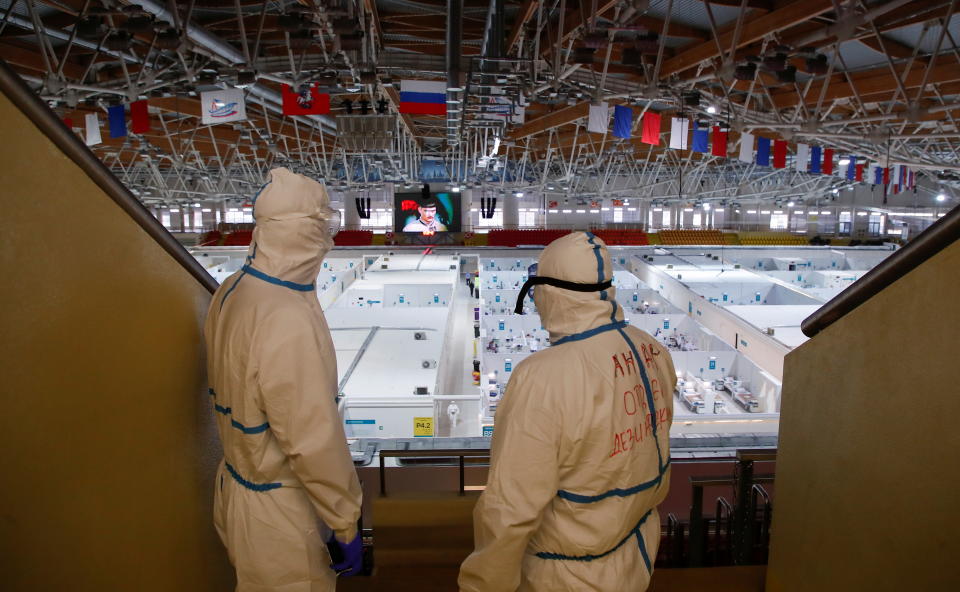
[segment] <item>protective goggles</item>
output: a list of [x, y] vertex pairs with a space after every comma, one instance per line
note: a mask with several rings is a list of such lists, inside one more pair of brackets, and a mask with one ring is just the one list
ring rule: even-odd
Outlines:
[[523, 285], [520, 291], [515, 308], [515, 314], [522, 314], [523, 302], [528, 292], [532, 292], [534, 286], [542, 284], [573, 291], [582, 292], [597, 292], [609, 289], [612, 285], [612, 279], [601, 283], [590, 284], [576, 283], [549, 277], [539, 276], [531, 276]]
[[328, 211], [328, 217], [323, 219], [330, 237], [332, 238], [338, 234], [342, 227], [342, 219], [340, 211], [332, 209]]

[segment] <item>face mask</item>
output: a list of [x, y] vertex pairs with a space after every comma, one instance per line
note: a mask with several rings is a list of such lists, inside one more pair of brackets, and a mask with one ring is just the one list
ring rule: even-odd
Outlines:
[[612, 279], [601, 283], [591, 284], [576, 283], [549, 277], [537, 276], [535, 277], [530, 277], [524, 284], [520, 291], [515, 308], [515, 314], [522, 314], [523, 302], [528, 292], [532, 290], [535, 285], [542, 284], [548, 285], [567, 290], [582, 292], [597, 292], [609, 289], [612, 285]]

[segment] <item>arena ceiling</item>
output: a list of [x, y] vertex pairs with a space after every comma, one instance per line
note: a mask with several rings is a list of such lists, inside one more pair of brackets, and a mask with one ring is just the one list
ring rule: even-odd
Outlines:
[[[434, 180], [479, 188], [551, 190], [602, 196], [606, 189], [634, 194], [684, 192], [683, 177], [700, 179], [698, 188], [720, 197], [798, 183], [796, 171], [769, 171], [736, 160], [737, 142], [742, 131], [797, 142], [818, 143], [871, 160], [911, 166], [930, 184], [957, 185], [960, 178], [960, 21], [955, 0], [321, 0], [135, 0], [0, 0], [0, 56], [63, 117], [73, 121], [80, 134], [86, 113], [97, 113], [104, 122], [108, 106], [147, 99], [151, 131], [103, 141], [91, 149], [148, 202], [192, 201], [197, 195], [240, 200], [271, 166], [284, 165], [320, 177], [335, 188], [347, 190]], [[730, 159], [641, 143], [638, 122], [647, 110], [667, 117], [679, 114], [730, 130]], [[337, 133], [337, 117], [360, 110], [361, 100], [391, 116], [388, 144], [370, 149]], [[400, 80], [434, 80], [447, 82], [447, 116], [398, 114]], [[202, 125], [199, 92], [230, 87], [244, 88], [249, 118], [232, 124]], [[281, 115], [280, 86], [316, 83], [333, 98], [330, 115], [291, 117]], [[632, 106], [635, 137], [626, 139], [586, 131], [590, 103]], [[845, 183], [840, 178], [803, 179], [807, 191], [823, 191]], [[514, 117], [490, 116], [491, 104], [507, 105]]]

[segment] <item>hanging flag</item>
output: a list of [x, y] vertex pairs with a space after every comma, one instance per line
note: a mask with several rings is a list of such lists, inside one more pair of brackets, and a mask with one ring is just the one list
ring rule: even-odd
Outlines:
[[856, 157], [852, 155], [848, 156], [849, 161], [846, 168], [846, 172], [845, 176], [847, 180], [855, 180], [855, 173], [857, 166], [856, 161]]
[[648, 111], [644, 115], [642, 124], [643, 126], [641, 142], [652, 145], [660, 145], [661, 115]]
[[783, 169], [786, 165], [786, 161], [787, 141], [778, 139], [774, 141], [773, 160], [773, 167], [777, 169]]
[[93, 146], [101, 143], [102, 139], [98, 115], [95, 113], [87, 113], [85, 117], [86, 136], [85, 141], [87, 146]]
[[825, 149], [823, 152], [823, 174], [828, 175], [833, 175], [833, 163], [834, 149]]
[[807, 172], [808, 168], [809, 154], [809, 145], [805, 144], [797, 144], [797, 153], [795, 163], [796, 170], [802, 172]]
[[700, 129], [696, 121], [694, 122], [693, 139], [693, 143], [692, 150], [696, 152], [705, 153], [708, 151], [708, 144], [709, 142], [707, 129]]
[[754, 142], [754, 138], [753, 134], [744, 132], [741, 135], [740, 143], [739, 160], [745, 162], [750, 163], [754, 162], [753, 146]]
[[858, 163], [856, 166], [855, 176], [855, 180], [859, 182], [863, 182], [864, 178], [864, 170], [865, 164]]
[[589, 104], [589, 113], [587, 131], [602, 134], [608, 132], [609, 112], [608, 103], [602, 101], [600, 104]]
[[882, 181], [883, 185], [889, 185], [890, 181], [890, 168], [885, 166], [882, 170]]
[[447, 86], [446, 82], [442, 81], [401, 80], [399, 113], [430, 115], [446, 115], [446, 92]]
[[688, 142], [689, 120], [686, 118], [673, 117], [671, 123], [671, 131], [669, 147], [672, 149], [677, 149], [684, 150], [688, 149]]
[[318, 115], [330, 113], [330, 95], [326, 93], [319, 93], [316, 83], [301, 85], [299, 92], [295, 92], [289, 85], [282, 84], [282, 115]]
[[771, 139], [757, 136], [757, 145], [756, 164], [760, 166], [769, 166], [770, 149]]
[[111, 138], [127, 137], [127, 132], [125, 116], [125, 107], [122, 105], [116, 105], [108, 107], [108, 112], [109, 134]]
[[613, 135], [620, 138], [629, 139], [632, 133], [632, 124], [633, 110], [626, 106], [618, 105], [614, 107], [614, 118]]
[[814, 174], [820, 174], [821, 170], [821, 147], [815, 146], [811, 148], [810, 168], [809, 171]]
[[202, 123], [206, 125], [246, 120], [245, 105], [242, 89], [231, 88], [224, 90], [201, 92], [201, 101]]
[[142, 134], [150, 131], [150, 124], [148, 112], [148, 104], [146, 100], [135, 101], [130, 104], [131, 122], [131, 129], [133, 133]]
[[883, 168], [878, 165], [880, 164], [872, 165], [874, 169], [873, 182], [874, 185], [879, 185], [883, 183]]
[[713, 129], [712, 155], [716, 156], [725, 157], [727, 156], [727, 146], [728, 132], [722, 131], [719, 126], [714, 126]]
[[908, 187], [911, 189], [915, 189], [916, 185], [915, 183], [916, 181], [916, 176], [915, 172], [911, 170], [910, 172], [909, 170], [908, 181]]

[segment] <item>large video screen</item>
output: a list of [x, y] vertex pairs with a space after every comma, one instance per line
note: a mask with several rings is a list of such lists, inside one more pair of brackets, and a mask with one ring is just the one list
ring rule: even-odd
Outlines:
[[444, 232], [461, 232], [461, 218], [459, 194], [443, 192], [431, 192], [427, 194], [420, 192], [414, 193], [395, 193], [394, 216], [395, 232], [414, 233], [428, 236]]

